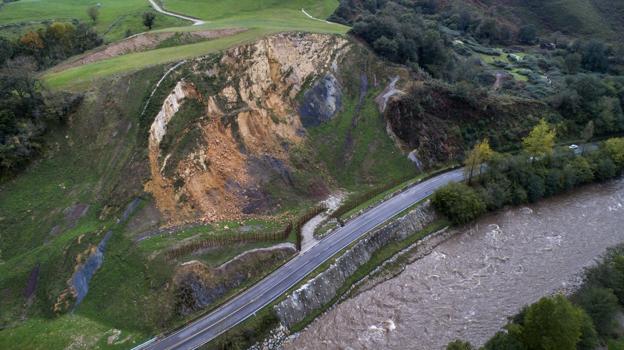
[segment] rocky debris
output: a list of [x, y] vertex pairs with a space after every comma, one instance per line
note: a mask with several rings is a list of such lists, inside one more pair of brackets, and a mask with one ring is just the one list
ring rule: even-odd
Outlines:
[[[239, 219], [249, 215], [262, 214], [272, 210], [275, 206], [263, 188], [266, 183], [277, 177], [282, 179], [286, 186], [293, 186], [289, 151], [294, 146], [306, 139], [302, 119], [297, 113], [297, 98], [308, 83], [323, 78], [315, 85], [320, 92], [315, 103], [316, 112], [321, 112], [321, 118], [330, 118], [340, 106], [340, 93], [338, 81], [330, 72], [332, 63], [349, 50], [348, 41], [338, 36], [315, 34], [290, 33], [270, 36], [254, 43], [233, 48], [220, 55], [214, 55], [189, 62], [190, 75], [187, 81], [180, 81], [165, 100], [151, 127], [149, 152], [151, 179], [145, 186], [146, 191], [152, 194], [159, 209], [170, 226], [199, 219], [207, 222], [229, 219]], [[168, 132], [167, 126], [185, 101], [191, 98], [200, 103], [204, 109], [196, 116], [185, 116], [186, 128], [167, 138], [173, 139], [169, 154], [162, 154], [158, 146]]]
[[394, 76], [386, 88], [374, 99], [377, 104], [380, 112], [384, 112], [389, 101], [392, 97], [405, 94], [404, 92], [396, 88], [396, 85], [400, 78], [399, 76]]
[[408, 235], [421, 230], [433, 221], [436, 216], [435, 212], [428, 202], [417, 207], [404, 216], [391, 222], [369, 234], [354, 245], [335, 261], [330, 267], [290, 294], [281, 302], [274, 307], [281, 322], [285, 327], [289, 328], [300, 322], [308, 315], [321, 308], [335, 298], [339, 288], [343, 285], [349, 276], [356, 272], [358, 268], [367, 262], [375, 252], [390, 243], [405, 239]]
[[271, 331], [268, 337], [263, 340], [263, 341], [253, 345], [247, 350], [277, 350], [281, 349], [281, 345], [286, 338], [288, 337], [289, 333], [288, 329], [282, 325], [280, 325]]
[[308, 90], [304, 94], [303, 100], [299, 108], [299, 112], [303, 126], [307, 128], [319, 125], [331, 119], [341, 107], [342, 99], [342, 93], [340, 85], [338, 81], [332, 73], [329, 73], [319, 80]]

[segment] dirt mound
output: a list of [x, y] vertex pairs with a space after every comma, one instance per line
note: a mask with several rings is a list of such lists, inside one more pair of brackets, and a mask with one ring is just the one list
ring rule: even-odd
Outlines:
[[[148, 32], [134, 35], [123, 40], [103, 46], [85, 54], [70, 59], [52, 68], [52, 71], [61, 71], [70, 68], [102, 60], [131, 53], [150, 50], [155, 48], [162, 42], [179, 33], [173, 32]], [[243, 28], [228, 28], [224, 29], [199, 31], [190, 32], [182, 34], [188, 36], [183, 40], [192, 41], [195, 39], [213, 39], [233, 35], [248, 30]]]

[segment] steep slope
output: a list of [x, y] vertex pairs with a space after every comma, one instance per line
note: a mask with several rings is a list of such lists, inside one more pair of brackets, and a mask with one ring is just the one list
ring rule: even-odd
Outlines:
[[240, 218], [242, 214], [262, 213], [271, 209], [271, 200], [262, 188], [271, 176], [282, 176], [286, 185], [292, 186], [288, 151], [302, 142], [305, 135], [295, 100], [305, 84], [325, 75], [331, 76], [331, 64], [343, 56], [347, 41], [339, 37], [318, 35], [278, 35], [244, 46], [227, 51], [220, 57], [213, 57], [189, 63], [190, 75], [179, 81], [164, 102], [150, 129], [149, 148], [151, 179], [145, 187], [154, 197], [159, 208], [170, 222], [178, 222], [198, 217], [207, 221]]

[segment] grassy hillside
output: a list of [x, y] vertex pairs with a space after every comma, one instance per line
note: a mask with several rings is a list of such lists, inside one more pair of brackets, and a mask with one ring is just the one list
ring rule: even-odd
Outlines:
[[211, 20], [225, 18], [235, 18], [241, 16], [245, 16], [251, 13], [270, 18], [285, 10], [292, 10], [300, 12], [303, 7], [310, 14], [316, 17], [323, 19], [327, 18], [334, 10], [338, 5], [338, 0], [290, 0], [286, 1], [280, 0], [244, 0], [232, 2], [231, 0], [216, 0], [212, 1], [190, 0], [165, 0], [161, 2], [167, 10], [194, 16], [202, 19]]
[[[310, 19], [299, 10], [291, 9], [307, 2], [301, 1], [283, 4], [284, 8], [278, 9], [275, 3], [273, 8], [254, 9], [250, 4], [249, 10], [232, 17], [225, 17], [226, 13], [220, 13], [220, 19], [212, 21], [201, 26], [176, 27], [162, 30], [179, 32], [225, 28], [248, 28], [248, 31], [231, 36], [192, 44], [154, 50], [146, 52], [129, 54], [44, 75], [45, 82], [52, 88], [84, 87], [91, 80], [117, 74], [135, 71], [142, 68], [208, 54], [215, 52], [237, 45], [254, 41], [263, 36], [274, 33], [289, 31], [344, 34], [349, 30], [346, 26]], [[310, 7], [315, 9], [317, 14], [323, 16], [333, 9], [326, 0], [321, 7]]]
[[[31, 0], [22, 0], [14, 2], [9, 2], [0, 7], [0, 24], [4, 25], [24, 23], [29, 24], [55, 20], [68, 21], [75, 19], [90, 22], [87, 12], [88, 8], [98, 3], [101, 4], [96, 29], [110, 41], [114, 41], [123, 38], [127, 31], [134, 33], [142, 32], [146, 30], [142, 23], [142, 13], [151, 9], [147, 1], [143, 0], [103, 0], [99, 1], [81, 0], [62, 0], [58, 1], [48, 0], [35, 1]], [[171, 17], [158, 14], [155, 23], [155, 28], [163, 28], [188, 24], [188, 22]], [[3, 29], [0, 33], [4, 33]]]

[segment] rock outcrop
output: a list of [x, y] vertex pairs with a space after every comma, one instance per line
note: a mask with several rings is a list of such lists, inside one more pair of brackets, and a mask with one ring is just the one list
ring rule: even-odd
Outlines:
[[[160, 210], [171, 224], [198, 219], [209, 221], [237, 218], [269, 211], [274, 205], [262, 186], [275, 177], [280, 178], [288, 186], [292, 176], [288, 150], [304, 141], [306, 132], [299, 111], [297, 96], [303, 93], [314, 107], [305, 109], [306, 118], [322, 122], [332, 117], [340, 107], [340, 87], [331, 70], [337, 69], [335, 62], [349, 50], [348, 41], [338, 36], [314, 34], [280, 34], [263, 39], [255, 43], [230, 49], [219, 56], [211, 56], [189, 62], [184, 66], [191, 71], [173, 90], [165, 100], [150, 129], [149, 148], [151, 178], [144, 188], [152, 194]], [[311, 83], [312, 88], [308, 92], [302, 91]]]
[[368, 262], [376, 251], [393, 242], [403, 240], [409, 235], [422, 229], [435, 220], [435, 212], [428, 202], [411, 211], [406, 215], [387, 224], [371, 233], [350, 248], [327, 269], [293, 292], [284, 300], [275, 306], [275, 310], [282, 324], [288, 328], [300, 322], [309, 315], [331, 302], [337, 295], [338, 291], [349, 277], [355, 273], [359, 267]]

